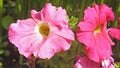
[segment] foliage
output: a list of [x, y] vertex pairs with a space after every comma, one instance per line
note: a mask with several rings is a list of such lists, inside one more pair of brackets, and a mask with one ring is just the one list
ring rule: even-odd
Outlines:
[[[110, 26], [117, 27], [118, 25], [117, 19], [120, 15], [120, 0], [0, 0], [0, 68], [4, 67], [5, 68], [17, 68], [21, 67], [23, 68], [27, 68], [28, 64], [26, 58], [20, 55], [19, 54], [17, 50], [8, 40], [8, 28], [10, 24], [15, 22], [19, 19], [22, 19], [30, 17], [30, 10], [32, 9], [41, 10], [41, 8], [46, 4], [44, 3], [50, 2], [54, 5], [57, 6], [61, 6], [65, 9], [67, 10], [68, 17], [69, 21], [69, 25], [74, 32], [77, 28], [77, 25], [79, 21], [83, 19], [83, 17], [84, 9], [88, 6], [94, 5], [92, 4], [95, 3], [99, 4], [104, 3], [110, 6], [113, 10], [115, 14], [115, 19], [114, 23], [108, 25], [108, 27]], [[67, 52], [62, 52], [58, 53], [50, 60], [45, 59], [47, 60], [38, 59], [37, 62], [36, 66], [39, 68], [73, 68], [73, 65], [75, 61], [75, 55], [83, 53], [83, 52], [82, 48], [80, 51], [80, 47], [81, 49], [82, 47], [76, 39], [71, 45], [71, 46], [70, 50], [66, 51]], [[113, 56], [115, 60], [115, 67], [118, 68], [120, 67], [120, 41], [113, 39], [114, 42], [116, 42], [116, 44], [113, 48]]]

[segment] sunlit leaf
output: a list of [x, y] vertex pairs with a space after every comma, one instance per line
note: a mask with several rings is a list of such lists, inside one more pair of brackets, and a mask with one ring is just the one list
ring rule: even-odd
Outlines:
[[0, 49], [0, 55], [4, 53], [4, 50], [2, 49]]
[[117, 63], [114, 63], [115, 68], [120, 68], [120, 62], [115, 62]]
[[0, 63], [0, 68], [4, 68], [1, 66], [3, 65], [1, 61]]
[[69, 21], [69, 26], [73, 29], [75, 29], [77, 27], [78, 19], [79, 18], [77, 18], [73, 16], [72, 16]]

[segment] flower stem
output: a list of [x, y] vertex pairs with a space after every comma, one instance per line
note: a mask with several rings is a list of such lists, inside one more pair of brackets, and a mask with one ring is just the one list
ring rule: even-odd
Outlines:
[[21, 56], [20, 54], [19, 60], [20, 68], [22, 68], [23, 58], [22, 54]]
[[28, 59], [29, 64], [29, 68], [35, 68], [35, 62], [36, 58], [34, 57], [32, 57]]

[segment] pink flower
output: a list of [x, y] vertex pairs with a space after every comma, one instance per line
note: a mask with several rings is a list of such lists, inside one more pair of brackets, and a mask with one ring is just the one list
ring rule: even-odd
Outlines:
[[115, 68], [114, 65], [114, 60], [111, 56], [109, 59], [106, 59], [102, 61], [102, 68]]
[[112, 38], [117, 38], [115, 39], [120, 40], [120, 27], [116, 28], [109, 28], [109, 33]]
[[120, 24], [120, 18], [119, 16], [118, 21]]
[[101, 68], [100, 65], [100, 63], [97, 63], [89, 59], [88, 57], [84, 56], [77, 56], [77, 60], [74, 66], [74, 68]]
[[104, 4], [102, 4], [99, 6], [95, 4], [93, 7], [88, 7], [84, 12], [85, 15], [84, 16], [83, 22], [82, 20], [78, 25], [80, 29], [80, 30], [77, 31], [77, 39], [85, 45], [85, 50], [88, 57], [92, 60], [96, 62], [100, 62], [104, 59], [109, 58], [112, 54], [111, 45], [115, 45], [114, 44], [110, 38], [107, 31], [107, 21], [112, 20], [113, 22], [114, 18], [114, 14], [111, 9], [112, 8], [110, 8]]
[[28, 58], [32, 56], [38, 57], [44, 59], [48, 58], [49, 59], [57, 52], [59, 52], [67, 50], [70, 48], [70, 41], [71, 43], [74, 39], [74, 35], [73, 33], [68, 26], [68, 20], [66, 18], [66, 11], [60, 7], [56, 8], [57, 7], [53, 6], [49, 3], [47, 3], [44, 8], [40, 11], [38, 12], [34, 10], [31, 11], [31, 18], [30, 18], [23, 20], [18, 20], [17, 23], [15, 23], [11, 24], [9, 28], [9, 32], [8, 34], [10, 42], [12, 42], [18, 49], [20, 54], [21, 54]]

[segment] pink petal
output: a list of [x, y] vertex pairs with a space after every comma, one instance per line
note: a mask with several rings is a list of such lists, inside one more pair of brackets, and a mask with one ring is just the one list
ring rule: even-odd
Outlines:
[[44, 42], [38, 50], [40, 50], [36, 52], [38, 52], [38, 56], [41, 58], [46, 59], [46, 58], [50, 59], [52, 56], [53, 58], [53, 56], [55, 53], [67, 50], [70, 48], [70, 44], [63, 38], [59, 36], [51, 34]]
[[119, 16], [118, 21], [120, 24], [120, 18]]
[[42, 16], [41, 12], [37, 12], [36, 10], [31, 10], [31, 16], [36, 22], [43, 21], [44, 21], [43, 14]]
[[[111, 39], [109, 35], [108, 36], [108, 32], [102, 32], [104, 33], [102, 35], [107, 39], [105, 40], [109, 40], [108, 41], [112, 47], [113, 46], [116, 44], [111, 40]], [[106, 30], [108, 31], [110, 29]]]
[[77, 39], [82, 43], [89, 47], [90, 45], [91, 47], [91, 41], [92, 43], [93, 37], [94, 37], [93, 32], [84, 32], [78, 31], [77, 34]]
[[57, 9], [55, 13], [54, 12], [54, 17], [53, 15], [50, 22], [54, 25], [57, 25], [63, 27], [68, 27], [67, 23], [68, 25], [68, 21], [66, 17], [67, 16], [66, 13], [65, 9], [63, 9], [60, 7], [58, 8]]
[[96, 8], [92, 7], [87, 7], [89, 8], [85, 9], [84, 14], [84, 21], [93, 25], [94, 26], [98, 25], [97, 24], [96, 21], [97, 23], [99, 19], [98, 15], [98, 12], [95, 11], [97, 11]]
[[[112, 20], [113, 22], [114, 18], [114, 13], [113, 13], [111, 8], [110, 8], [104, 4], [101, 4], [99, 7], [96, 3], [94, 6], [95, 7], [87, 7], [89, 8], [85, 9], [84, 13], [85, 15], [84, 16], [84, 20], [87, 22], [91, 23], [95, 25], [98, 23], [100, 24], [101, 22], [101, 24], [105, 23], [110, 20]], [[96, 24], [93, 22], [98, 22]]]
[[101, 4], [99, 7], [100, 11], [99, 15], [100, 13], [100, 21], [101, 23], [105, 23], [107, 21], [111, 21], [109, 20], [113, 21], [114, 19], [114, 14], [112, 10], [112, 8], [110, 8], [106, 5], [105, 4]]
[[108, 33], [109, 29], [107, 29], [107, 23], [104, 23], [103, 27], [101, 31], [101, 33], [106, 39], [106, 41], [107, 39], [111, 46], [115, 45], [114, 44], [114, 43], [111, 39]]
[[38, 39], [42, 40], [42, 37], [35, 32], [35, 21], [31, 19], [28, 19], [24, 20], [18, 20], [17, 23], [12, 24], [10, 25], [8, 34], [10, 42], [12, 42], [14, 45], [15, 43], [15, 45], [18, 49], [20, 53], [21, 54], [27, 57], [29, 57], [32, 53], [32, 51], [30, 49], [32, 45], [33, 45], [35, 40]]
[[67, 26], [68, 22], [68, 21], [66, 17], [67, 15], [66, 16], [66, 11], [60, 7], [58, 8], [57, 9], [54, 5], [53, 7], [51, 3], [47, 3], [43, 9], [39, 12], [38, 12], [34, 10], [31, 11], [31, 17], [37, 21], [41, 21], [49, 23], [53, 25], [56, 25], [62, 27], [68, 27], [68, 24]]
[[87, 55], [89, 58], [90, 59], [96, 62], [99, 62], [99, 57], [98, 52], [95, 51], [97, 51], [96, 47], [94, 48], [89, 48], [85, 47], [85, 51]]
[[74, 39], [74, 34], [71, 29], [70, 31], [70, 28], [63, 28], [59, 29], [53, 26], [52, 26], [51, 30], [52, 28], [51, 33], [52, 33], [62, 37], [68, 40], [73, 41]]
[[51, 18], [54, 14], [56, 11], [56, 7], [51, 5], [51, 3], [46, 3], [42, 10], [39, 12], [38, 12], [34, 10], [31, 11], [31, 15], [33, 19], [41, 20], [46, 21], [47, 21], [48, 23], [49, 19], [51, 19]]
[[108, 41], [103, 35], [100, 34], [96, 36], [92, 42], [94, 42], [94, 45], [91, 45], [91, 47], [86, 47], [85, 50], [86, 48], [86, 52], [89, 58], [94, 61], [97, 62], [101, 62], [101, 60], [108, 58], [112, 55], [112, 52], [110, 44]]
[[[19, 39], [21, 39], [18, 35], [22, 36], [23, 38], [24, 36], [28, 36], [27, 34], [33, 34], [35, 32], [33, 31], [34, 30], [34, 26], [35, 26], [34, 21], [32, 19], [27, 19], [27, 20], [18, 20], [17, 23], [14, 23], [10, 25], [10, 27], [9, 27], [9, 32], [8, 32], [8, 35], [11, 42], [18, 44], [18, 43], [16, 43], [18, 40], [15, 40], [19, 38]], [[16, 39], [14, 37], [16, 37]], [[21, 27], [23, 27], [21, 28]], [[28, 25], [27, 25], [28, 24]], [[17, 38], [18, 37], [18, 38]]]
[[44, 7], [41, 11], [42, 17], [43, 15], [44, 20], [49, 22], [56, 12], [56, 7], [54, 5], [53, 7], [51, 3], [46, 3]]
[[120, 40], [120, 28], [110, 28], [109, 31], [109, 33], [112, 38], [116, 38], [116, 39]]
[[100, 63], [97, 63], [89, 59], [88, 57], [84, 56], [78, 56], [77, 58], [77, 62], [75, 63], [74, 68], [101, 68], [100, 65]]
[[79, 25], [80, 31], [94, 31], [94, 30], [96, 26], [94, 26], [94, 24], [86, 22], [79, 22], [78, 27]]

